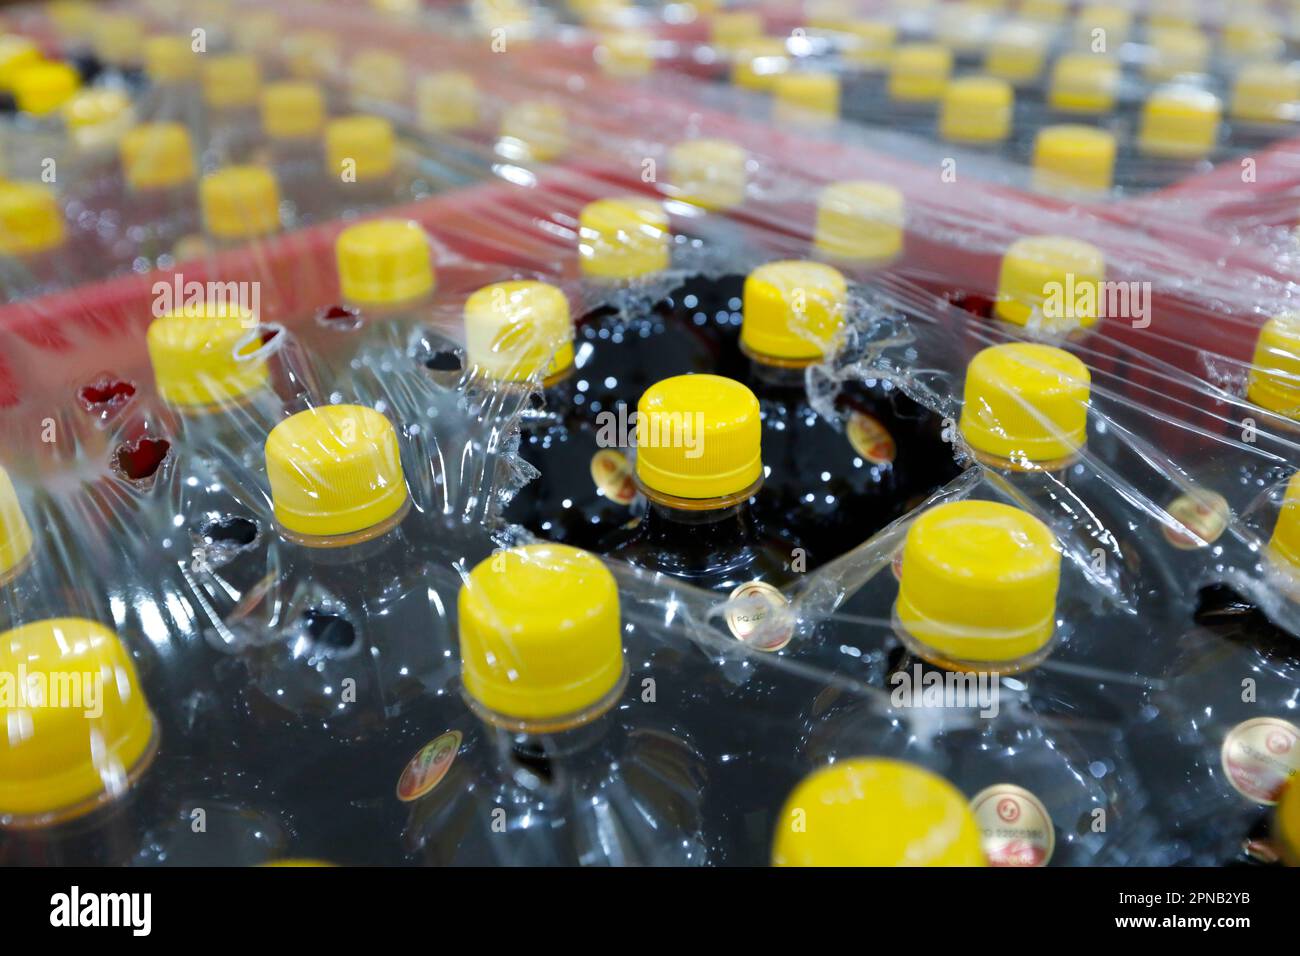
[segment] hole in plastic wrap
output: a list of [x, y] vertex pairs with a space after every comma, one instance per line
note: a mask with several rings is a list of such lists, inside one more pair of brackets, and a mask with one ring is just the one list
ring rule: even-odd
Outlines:
[[207, 521], [201, 526], [200, 533], [205, 542], [221, 546], [244, 547], [254, 543], [258, 535], [258, 525], [254, 520], [239, 516], [224, 515]]
[[315, 609], [309, 609], [303, 613], [303, 620], [307, 634], [316, 645], [327, 650], [339, 652], [350, 650], [356, 644], [356, 634], [354, 626], [345, 618], [339, 615]]
[[426, 369], [435, 372], [445, 373], [450, 372], [460, 372], [464, 366], [463, 358], [455, 349], [440, 349], [422, 359]]
[[147, 481], [153, 478], [167, 456], [170, 449], [170, 443], [164, 439], [152, 438], [142, 438], [137, 441], [120, 445], [114, 454], [114, 463], [117, 470], [128, 480], [139, 482]]
[[321, 308], [316, 315], [317, 323], [327, 328], [338, 331], [349, 331], [357, 328], [363, 323], [359, 310], [342, 304], [336, 304]]
[[82, 387], [78, 392], [78, 399], [83, 409], [91, 414], [106, 417], [129, 402], [135, 396], [136, 388], [134, 383], [106, 375]]

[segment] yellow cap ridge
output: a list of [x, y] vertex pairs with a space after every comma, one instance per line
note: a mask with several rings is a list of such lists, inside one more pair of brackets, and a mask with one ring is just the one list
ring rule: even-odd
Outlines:
[[1014, 92], [1009, 82], [995, 77], [970, 76], [956, 79], [949, 83], [942, 97], [939, 121], [939, 132], [944, 139], [955, 142], [977, 144], [1003, 142], [1011, 135], [1014, 100]]
[[26, 559], [33, 547], [33, 536], [12, 481], [7, 471], [0, 465], [0, 582], [4, 582]]
[[193, 50], [192, 41], [188, 35], [154, 36], [144, 40], [143, 52], [145, 71], [152, 82], [159, 84], [179, 84], [197, 80], [200, 73], [200, 55]]
[[335, 249], [341, 294], [347, 302], [364, 306], [390, 306], [414, 302], [430, 294], [436, 286], [430, 239], [418, 223], [409, 220], [377, 219], [345, 228], [336, 238]]
[[144, 27], [140, 20], [130, 15], [109, 13], [97, 17], [93, 34], [93, 43], [96, 54], [107, 65], [117, 67], [134, 67], [141, 63], [144, 37]]
[[325, 128], [326, 157], [330, 176], [339, 176], [349, 163], [355, 174], [355, 182], [362, 183], [371, 182], [392, 174], [397, 164], [396, 139], [392, 125], [387, 119], [377, 116], [359, 114], [329, 121]]
[[1090, 375], [1086, 365], [1068, 351], [1047, 345], [1030, 343], [1012, 343], [983, 348], [968, 365], [959, 429], [967, 443], [978, 453], [1015, 464], [1041, 465], [1071, 458], [1086, 444]]
[[279, 190], [274, 174], [263, 166], [227, 166], [202, 178], [199, 189], [204, 225], [207, 232], [218, 239], [233, 240], [251, 239], [276, 233], [280, 227]]
[[1148, 97], [1143, 107], [1138, 138], [1139, 152], [1144, 156], [1163, 159], [1200, 159], [1212, 153], [1217, 145], [1221, 111], [1221, 101], [1211, 92], [1194, 87], [1174, 87], [1158, 89]]
[[353, 56], [348, 68], [348, 81], [352, 95], [385, 103], [399, 103], [405, 100], [408, 82], [406, 62], [403, 58], [386, 50], [372, 48], [362, 50]]
[[778, 819], [771, 860], [774, 866], [824, 867], [986, 866], [981, 841], [981, 832], [965, 797], [947, 780], [923, 768], [894, 759], [858, 758], [836, 762], [807, 776], [788, 797]]
[[891, 61], [886, 89], [891, 100], [907, 103], [921, 103], [939, 101], [947, 85], [953, 69], [953, 54], [947, 47], [936, 44], [922, 43], [906, 43], [898, 46]]
[[523, 162], [551, 162], [563, 156], [569, 150], [569, 134], [567, 113], [559, 104], [543, 100], [530, 100], [510, 105], [501, 116], [497, 151], [508, 159]]
[[241, 346], [257, 324], [258, 316], [220, 301], [204, 305], [188, 305], [157, 318], [150, 325], [145, 338], [159, 394], [167, 403], [184, 408], [207, 408], [235, 402], [269, 385], [269, 373], [264, 359], [250, 357], [259, 344], [251, 341]]
[[1114, 110], [1121, 77], [1120, 62], [1108, 56], [1090, 53], [1075, 53], [1061, 55], [1053, 66], [1049, 86], [1048, 103], [1053, 110], [1070, 114], [1099, 115], [1108, 113]]
[[562, 372], [574, 363], [573, 326], [568, 301], [561, 288], [538, 281], [508, 281], [488, 285], [474, 292], [466, 301], [464, 308], [467, 358], [472, 366], [491, 378], [502, 381], [524, 381], [536, 376], [545, 379]]
[[1015, 241], [1005, 252], [1001, 261], [994, 315], [1004, 321], [1053, 333], [1065, 332], [1094, 325], [1098, 320], [1105, 269], [1104, 256], [1095, 246], [1068, 236], [1028, 236]]
[[[106, 801], [121, 796], [147, 766], [156, 745], [156, 727], [130, 655], [114, 632], [93, 621], [77, 618], [58, 618], [36, 621], [0, 634], [0, 673], [26, 675], [20, 699], [0, 698], [0, 724], [12, 729], [0, 742], [0, 817], [18, 818], [21, 823], [41, 824], [82, 815]], [[30, 687], [45, 687], [45, 695], [32, 697]]]
[[1046, 61], [1049, 35], [1040, 24], [1022, 21], [1013, 21], [998, 28], [984, 57], [984, 70], [989, 75], [1019, 86], [1034, 82], [1041, 76]]
[[745, 197], [748, 157], [743, 147], [729, 141], [717, 139], [697, 139], [679, 143], [671, 149], [668, 159], [669, 182], [673, 188], [675, 197], [708, 210], [726, 210], [742, 205]]
[[869, 181], [842, 181], [825, 186], [818, 197], [814, 234], [814, 245], [817, 252], [832, 260], [860, 265], [883, 265], [897, 258], [903, 250], [905, 213], [904, 196], [898, 189], [887, 184]]
[[700, 500], [738, 495], [756, 484], [762, 476], [760, 408], [755, 395], [743, 384], [715, 374], [680, 375], [659, 382], [647, 389], [638, 402], [636, 473], [643, 486], [654, 492], [676, 498]]
[[845, 320], [848, 290], [846, 279], [837, 269], [821, 263], [799, 260], [787, 260], [763, 264], [748, 274], [743, 287], [743, 319], [740, 344], [749, 353], [785, 360], [820, 360], [830, 352]]
[[422, 129], [432, 132], [451, 131], [473, 127], [479, 122], [480, 96], [474, 77], [467, 73], [456, 71], [443, 71], [420, 76], [415, 84], [416, 112]]
[[774, 122], [795, 125], [816, 125], [835, 122], [839, 118], [841, 91], [840, 80], [837, 75], [827, 72], [785, 72], [773, 79], [772, 88], [774, 99]]
[[1053, 636], [1062, 555], [1050, 530], [1035, 517], [1019, 509], [997, 502], [966, 500], [937, 505], [920, 515], [911, 525], [904, 544], [899, 593], [894, 611], [902, 634], [916, 652], [938, 664], [951, 667], [1019, 669], [1046, 650]]
[[285, 38], [284, 45], [288, 70], [293, 77], [306, 80], [321, 81], [332, 79], [339, 68], [340, 56], [340, 42], [333, 34], [322, 30], [308, 30], [290, 34]]
[[374, 527], [401, 511], [408, 499], [395, 427], [380, 412], [358, 405], [330, 405], [302, 411], [279, 423], [271, 432], [265, 444], [266, 465], [276, 519], [285, 530], [306, 536], [327, 536], [349, 534]]
[[1275, 124], [1295, 123], [1300, 117], [1300, 67], [1292, 63], [1248, 63], [1238, 70], [1233, 87], [1230, 112], [1234, 119], [1252, 123]]
[[141, 124], [126, 132], [118, 145], [126, 180], [134, 191], [171, 188], [191, 182], [195, 178], [196, 166], [192, 144], [187, 128], [178, 122]]
[[580, 213], [578, 238], [580, 269], [585, 276], [603, 280], [630, 280], [662, 271], [669, 267], [671, 235], [669, 218], [659, 202], [646, 197], [629, 196], [594, 201], [586, 205]]
[[619, 598], [614, 576], [597, 557], [575, 548], [556, 544], [536, 544], [500, 552], [474, 566], [460, 592], [458, 602], [462, 680], [466, 695], [495, 723], [550, 724], [559, 728], [583, 723], [605, 711], [623, 685], [625, 670], [622, 650]]
[[38, 116], [45, 116], [55, 112], [77, 93], [81, 85], [80, 76], [75, 68], [68, 64], [60, 62], [37, 62], [22, 69], [15, 74], [12, 82], [15, 103], [19, 111]]
[[29, 67], [43, 62], [43, 55], [39, 47], [29, 39], [21, 36], [0, 34], [0, 91], [12, 91], [16, 76]]
[[116, 147], [124, 133], [135, 123], [135, 114], [130, 98], [124, 91], [112, 88], [82, 90], [61, 106], [61, 113], [64, 124], [79, 149], [84, 150], [95, 150]]
[[1116, 137], [1110, 131], [1087, 125], [1062, 124], [1041, 128], [1035, 137], [1033, 157], [1034, 184], [1036, 189], [1050, 193], [1065, 189], [1105, 192], [1111, 189], [1117, 149]]
[[1300, 311], [1275, 316], [1263, 325], [1258, 336], [1247, 382], [1247, 397], [1257, 406], [1300, 422]]
[[269, 84], [263, 88], [260, 97], [260, 104], [262, 128], [269, 138], [280, 140], [313, 139], [319, 137], [325, 124], [326, 110], [324, 94], [317, 84], [307, 81], [285, 81]]
[[211, 108], [222, 110], [252, 107], [257, 106], [262, 80], [260, 64], [254, 55], [238, 53], [222, 54], [204, 54], [201, 73], [204, 102]]
[[732, 57], [731, 79], [733, 84], [741, 88], [757, 91], [766, 91], [771, 89], [776, 78], [789, 70], [791, 59], [784, 40], [766, 37], [751, 37], [739, 42]]
[[46, 186], [34, 183], [11, 181], [0, 181], [0, 254], [17, 257], [35, 255], [61, 247], [65, 237], [64, 217], [54, 192]]

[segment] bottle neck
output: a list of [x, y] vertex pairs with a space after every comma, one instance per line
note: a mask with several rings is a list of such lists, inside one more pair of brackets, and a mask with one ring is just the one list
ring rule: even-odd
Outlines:
[[283, 528], [279, 529], [281, 537], [297, 546], [311, 563], [326, 566], [344, 566], [374, 559], [380, 555], [398, 548], [406, 549], [409, 544], [404, 524], [412, 509], [409, 495], [400, 508], [392, 516], [377, 524], [359, 531], [336, 535], [303, 535], [290, 532]]
[[815, 359], [786, 360], [759, 354], [745, 349], [744, 351], [749, 360], [750, 378], [756, 390], [767, 391], [802, 391], [805, 386], [807, 369], [817, 363]]

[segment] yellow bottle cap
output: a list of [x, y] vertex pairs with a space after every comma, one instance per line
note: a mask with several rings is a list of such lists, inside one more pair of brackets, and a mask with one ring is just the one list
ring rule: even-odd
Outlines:
[[563, 291], [555, 286], [539, 281], [508, 281], [488, 285], [476, 291], [465, 301], [464, 312], [467, 357], [470, 364], [489, 377], [501, 381], [524, 381], [536, 376], [544, 380], [565, 370], [574, 363], [573, 326], [568, 301]]
[[839, 29], [844, 35], [845, 56], [849, 63], [858, 68], [877, 72], [887, 68], [897, 36], [897, 26], [888, 20], [852, 19], [842, 24]]
[[994, 143], [1006, 140], [1011, 132], [1014, 95], [1011, 85], [1004, 80], [993, 77], [969, 76], [950, 81], [943, 95], [939, 120], [940, 135], [946, 140], [964, 143]]
[[40, 184], [14, 181], [0, 182], [0, 254], [8, 256], [25, 256], [34, 255], [57, 248], [63, 243], [65, 235], [63, 213], [52, 190]]
[[147, 330], [147, 345], [159, 395], [171, 405], [188, 409], [203, 409], [235, 402], [268, 386], [269, 374], [264, 359], [252, 356], [260, 343], [247, 341], [259, 318], [250, 312], [224, 301], [206, 304], [186, 304], [154, 320]]
[[1096, 4], [1081, 8], [1074, 21], [1074, 41], [1077, 47], [1100, 53], [1117, 53], [1128, 38], [1132, 26], [1133, 14], [1127, 7]]
[[13, 83], [17, 75], [24, 70], [43, 61], [43, 55], [38, 47], [30, 40], [25, 37], [10, 35], [0, 35], [0, 91], [12, 91]]
[[1063, 236], [1032, 236], [1017, 240], [1006, 250], [1001, 261], [994, 315], [1001, 320], [1050, 332], [1061, 332], [1081, 327], [1090, 327], [1097, 322], [1105, 270], [1104, 256], [1096, 247], [1083, 241]]
[[452, 131], [474, 127], [479, 121], [479, 92], [474, 78], [467, 73], [455, 71], [444, 71], [420, 76], [416, 84], [416, 110], [421, 128], [430, 132]]
[[1293, 776], [1281, 793], [1275, 812], [1273, 828], [1276, 835], [1276, 841], [1281, 858], [1286, 865], [1292, 867], [1300, 867], [1300, 776]]
[[261, 87], [261, 68], [257, 59], [249, 54], [231, 53], [227, 54], [205, 54], [202, 59], [201, 77], [204, 102], [210, 107], [220, 110], [256, 107]]
[[622, 648], [619, 597], [614, 577], [599, 559], [579, 549], [559, 544], [536, 544], [499, 552], [473, 567], [458, 597], [462, 683], [466, 694], [492, 716], [508, 722], [586, 722], [621, 688], [625, 670]]
[[793, 125], [820, 125], [834, 123], [839, 117], [841, 89], [839, 76], [828, 72], [785, 72], [775, 78], [772, 85], [774, 100], [773, 120], [778, 124], [787, 123]]
[[1061, 124], [1041, 128], [1035, 138], [1033, 157], [1034, 185], [1039, 191], [1050, 193], [1071, 189], [1104, 192], [1112, 187], [1117, 145], [1114, 134], [1109, 131], [1086, 125]]
[[285, 81], [269, 84], [263, 88], [260, 97], [261, 120], [263, 131], [273, 140], [294, 140], [315, 139], [320, 135], [325, 123], [326, 110], [324, 94], [318, 85], [309, 81]]
[[538, 100], [530, 100], [512, 104], [503, 112], [500, 123], [497, 151], [508, 159], [523, 162], [551, 162], [563, 156], [569, 149], [568, 119], [563, 107], [556, 103]]
[[1283, 503], [1268, 546], [1268, 555], [1290, 575], [1296, 578], [1297, 587], [1300, 587], [1300, 471], [1290, 478], [1285, 491]]
[[387, 418], [371, 408], [355, 405], [329, 405], [302, 411], [279, 423], [270, 433], [265, 444], [266, 467], [276, 519], [283, 528], [301, 535], [319, 536], [349, 534], [377, 526], [400, 511], [408, 499], [396, 432]]
[[274, 174], [262, 167], [250, 165], [227, 166], [205, 176], [200, 180], [199, 191], [204, 227], [208, 235], [225, 240], [244, 240], [269, 235], [280, 230], [279, 190]]
[[16, 73], [13, 79], [13, 91], [16, 105], [19, 110], [37, 116], [46, 116], [56, 111], [80, 89], [80, 77], [76, 69], [68, 64], [60, 62], [39, 62], [28, 66]]
[[1037, 23], [1048, 24], [1054, 24], [1063, 22], [1067, 15], [1071, 5], [1070, 0], [1023, 0], [1019, 7], [1019, 15], [1026, 19]]
[[942, 97], [953, 68], [952, 51], [943, 45], [923, 43], [906, 43], [898, 46], [890, 64], [887, 86], [889, 98], [896, 101], [916, 103], [937, 101]]
[[340, 68], [340, 44], [335, 36], [325, 31], [309, 30], [288, 35], [284, 42], [287, 68], [293, 77], [306, 80], [323, 81], [333, 78]]
[[756, 268], [746, 277], [743, 290], [742, 347], [752, 354], [786, 360], [820, 360], [830, 352], [843, 325], [847, 302], [847, 284], [842, 274], [831, 266], [813, 261], [787, 260], [767, 263]]
[[671, 149], [668, 159], [669, 182], [676, 198], [713, 211], [727, 210], [743, 204], [746, 191], [748, 156], [744, 148], [727, 140], [715, 139], [696, 139], [679, 143]]
[[806, 777], [788, 797], [779, 817], [771, 857], [774, 866], [822, 867], [985, 866], [980, 829], [964, 796], [947, 780], [921, 767], [891, 759], [857, 758], [837, 762]]
[[33, 622], [0, 634], [0, 672], [26, 677], [14, 693], [0, 696], [0, 725], [10, 728], [0, 744], [0, 816], [59, 819], [82, 815], [101, 803], [121, 796], [147, 765], [156, 744], [156, 724], [144, 696], [132, 658], [114, 632], [93, 621], [77, 618], [56, 618]]
[[828, 185], [819, 194], [815, 221], [814, 246], [818, 252], [833, 260], [847, 263], [877, 265], [885, 264], [898, 257], [903, 247], [905, 214], [903, 193], [888, 184], [868, 181], [843, 181]]
[[356, 182], [365, 183], [381, 179], [392, 174], [397, 164], [396, 139], [392, 124], [384, 117], [359, 114], [328, 121], [325, 127], [326, 158], [331, 174], [337, 176], [347, 169], [354, 171]]
[[1045, 648], [1054, 633], [1061, 555], [1051, 531], [1039, 519], [1015, 507], [990, 501], [964, 500], [937, 505], [923, 513], [911, 524], [904, 545], [896, 614], [900, 627], [923, 648], [934, 652], [937, 662], [955, 665], [1014, 663]]
[[200, 70], [200, 56], [194, 52], [190, 36], [153, 36], [144, 41], [143, 52], [146, 74], [154, 84], [179, 84], [197, 80]]
[[124, 134], [119, 144], [120, 154], [126, 180], [133, 190], [163, 189], [189, 183], [194, 179], [196, 169], [193, 149], [187, 128], [180, 122], [140, 124]]
[[0, 582], [4, 582], [11, 574], [29, 555], [33, 546], [33, 536], [23, 511], [11, 478], [6, 470], [0, 465]]
[[1145, 64], [1144, 73], [1148, 81], [1166, 81], [1183, 74], [1193, 74], [1205, 72], [1211, 48], [1208, 37], [1198, 29], [1176, 28], [1153, 29], [1148, 38], [1148, 57]]
[[1227, 22], [1222, 26], [1220, 38], [1223, 51], [1227, 58], [1238, 61], [1253, 61], [1259, 63], [1275, 60], [1282, 55], [1285, 49], [1285, 41], [1276, 23], [1257, 12]]
[[1251, 63], [1242, 66], [1237, 73], [1233, 89], [1230, 112], [1234, 119], [1255, 123], [1278, 124], [1294, 123], [1300, 116], [1300, 68], [1293, 64]]
[[1255, 405], [1300, 422], [1300, 312], [1284, 313], [1269, 320], [1261, 329], [1257, 339], [1247, 384], [1247, 397]]
[[54, 24], [57, 32], [61, 38], [76, 40], [89, 37], [99, 13], [95, 4], [86, 0], [52, 0], [46, 6], [46, 13]]
[[1143, 107], [1138, 140], [1139, 152], [1144, 156], [1165, 159], [1199, 159], [1211, 153], [1217, 145], [1221, 111], [1221, 102], [1212, 92], [1194, 87], [1166, 87], [1154, 91], [1147, 99]]
[[964, 439], [976, 453], [1016, 465], [1042, 466], [1072, 458], [1086, 443], [1090, 377], [1088, 369], [1077, 357], [1062, 349], [1035, 343], [1010, 343], [981, 349], [968, 365], [959, 429]]
[[714, 46], [726, 48], [763, 36], [763, 19], [759, 13], [748, 11], [727, 11], [714, 14], [710, 19], [710, 37]]
[[261, 54], [274, 52], [278, 39], [283, 34], [283, 23], [279, 15], [271, 11], [261, 10], [245, 10], [240, 12], [231, 26], [235, 48], [247, 52]]
[[633, 30], [620, 30], [602, 35], [594, 53], [596, 61], [606, 75], [622, 78], [645, 77], [654, 70], [654, 37], [646, 32]]
[[94, 49], [98, 57], [110, 67], [133, 67], [141, 64], [144, 38], [144, 27], [136, 17], [125, 14], [102, 14], [96, 20], [93, 32]]
[[408, 81], [406, 62], [399, 56], [382, 49], [363, 49], [351, 58], [348, 70], [349, 89], [354, 97], [376, 100], [385, 104], [398, 103], [405, 100]]
[[91, 150], [117, 146], [125, 132], [134, 124], [135, 115], [130, 98], [124, 91], [114, 88], [96, 88], [82, 90], [65, 103], [60, 110], [64, 124], [79, 149]]
[[587, 277], [606, 280], [628, 280], [662, 271], [669, 266], [671, 235], [669, 218], [659, 203], [648, 198], [630, 196], [593, 201], [583, 208], [579, 220], [579, 255], [581, 272]]
[[416, 301], [430, 294], [435, 286], [435, 275], [429, 237], [414, 220], [380, 219], [356, 224], [343, 230], [336, 239], [335, 250], [341, 294], [347, 302], [363, 306], [392, 306]]
[[1149, 28], [1172, 28], [1189, 29], [1199, 25], [1198, 0], [1150, 0], [1147, 9], [1147, 20]]
[[999, 78], [1017, 86], [1023, 86], [1037, 81], [1042, 73], [1046, 59], [1049, 37], [1043, 27], [1037, 23], [1018, 21], [1003, 25], [995, 32], [984, 57], [984, 70], [988, 75]]
[[752, 392], [739, 382], [716, 375], [696, 374], [668, 378], [648, 388], [638, 402], [636, 474], [646, 488], [671, 497], [697, 500], [732, 496], [747, 490], [762, 478], [760, 405]]
[[732, 60], [731, 81], [738, 87], [758, 91], [770, 90], [776, 78], [786, 72], [790, 65], [790, 57], [784, 40], [757, 36], [737, 43]]
[[1104, 114], [1113, 111], [1120, 80], [1120, 67], [1118, 62], [1106, 56], [1089, 53], [1063, 54], [1058, 58], [1052, 70], [1049, 93], [1049, 104], [1052, 109], [1062, 112], [1091, 115]]
[[969, 53], [979, 50], [988, 40], [992, 31], [993, 18], [990, 11], [976, 3], [966, 2], [946, 3], [941, 14], [932, 22], [935, 39], [944, 46], [958, 53]]

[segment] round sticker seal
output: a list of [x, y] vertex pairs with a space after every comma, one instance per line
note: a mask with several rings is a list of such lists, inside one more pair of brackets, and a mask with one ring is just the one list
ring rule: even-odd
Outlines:
[[896, 444], [888, 429], [876, 418], [864, 412], [856, 411], [849, 416], [846, 428], [848, 440], [855, 451], [870, 463], [878, 465], [892, 464], [896, 457]]
[[1229, 523], [1231, 512], [1230, 505], [1222, 495], [1207, 489], [1199, 489], [1174, 499], [1166, 508], [1167, 513], [1183, 525], [1186, 530], [1173, 528], [1166, 524], [1161, 524], [1161, 531], [1168, 543], [1181, 550], [1195, 550], [1213, 543], [1223, 534]]
[[1222, 766], [1230, 784], [1247, 799], [1259, 804], [1275, 805], [1286, 784], [1300, 771], [1300, 729], [1282, 718], [1264, 717], [1248, 720], [1234, 727], [1225, 737], [1221, 751]]
[[623, 505], [630, 505], [634, 500], [637, 493], [633, 468], [624, 454], [614, 449], [600, 449], [593, 457], [590, 464], [591, 476], [598, 489], [610, 500]]
[[787, 613], [788, 603], [780, 591], [767, 582], [754, 581], [739, 585], [728, 598], [731, 605], [726, 612], [726, 622], [733, 636], [757, 650], [773, 652], [785, 647], [793, 636], [794, 622]]
[[1048, 811], [1039, 799], [1029, 791], [1011, 784], [997, 784], [982, 790], [971, 802], [971, 808], [982, 833], [982, 846], [990, 865], [1005, 867], [1036, 867], [1046, 865], [1052, 857], [1055, 846], [1054, 828]]
[[398, 781], [396, 791], [399, 801], [410, 802], [419, 799], [435, 788], [449, 770], [459, 750], [462, 740], [461, 731], [451, 731], [440, 736], [426, 744], [407, 764]]

